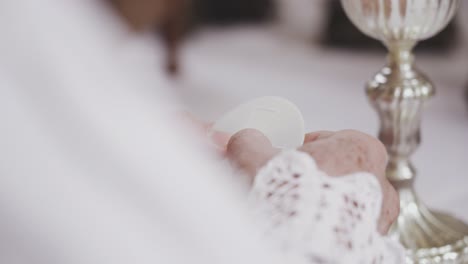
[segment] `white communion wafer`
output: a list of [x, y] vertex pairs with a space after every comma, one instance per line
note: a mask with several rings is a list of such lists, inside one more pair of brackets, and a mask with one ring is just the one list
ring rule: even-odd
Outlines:
[[247, 128], [252, 128], [260, 131], [272, 142], [273, 146], [284, 149], [295, 148], [303, 144], [305, 131], [304, 126], [304, 121], [301, 113], [297, 107], [288, 100], [278, 97], [269, 96], [256, 99], [243, 104], [230, 111], [221, 118], [214, 124], [213, 129], [233, 134]]

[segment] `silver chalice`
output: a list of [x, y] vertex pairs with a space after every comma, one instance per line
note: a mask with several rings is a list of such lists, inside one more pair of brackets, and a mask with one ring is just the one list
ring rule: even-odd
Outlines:
[[397, 189], [400, 195], [401, 213], [390, 234], [407, 248], [407, 263], [468, 263], [468, 225], [448, 215], [430, 210], [420, 202], [412, 187], [416, 172], [410, 161], [410, 157], [420, 143], [420, 127], [422, 110], [425, 102], [435, 94], [435, 87], [427, 77], [416, 68], [412, 51], [418, 42], [436, 35], [452, 20], [460, 0], [341, 0], [344, 10], [353, 23], [365, 34], [381, 41], [389, 49], [388, 64], [366, 85], [366, 93], [371, 103], [378, 113], [380, 120], [379, 138], [387, 148], [389, 155], [389, 162], [386, 173], [388, 178]]

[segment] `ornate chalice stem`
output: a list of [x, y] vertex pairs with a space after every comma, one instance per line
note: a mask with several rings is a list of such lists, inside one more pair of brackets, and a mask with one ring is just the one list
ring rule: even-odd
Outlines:
[[381, 125], [379, 135], [379, 139], [383, 142], [387, 149], [389, 154], [389, 164], [387, 170], [387, 176], [395, 186], [411, 186], [416, 172], [410, 161], [410, 156], [420, 144], [420, 128], [422, 108], [426, 100], [430, 98], [434, 93], [434, 88], [427, 78], [417, 71], [414, 66], [414, 58], [412, 54], [412, 46], [408, 46], [402, 49], [397, 46], [389, 46], [390, 52], [388, 58], [388, 66], [382, 69], [367, 86], [366, 91], [370, 101], [379, 114]]
[[[392, 230], [392, 234], [399, 239], [408, 248], [413, 250], [412, 254], [418, 254], [419, 257], [427, 255], [429, 251], [425, 252], [416, 250], [423, 249], [436, 248], [462, 241], [468, 230], [462, 223], [458, 223], [460, 230], [452, 226], [452, 220], [447, 221], [448, 216], [432, 213], [419, 202], [413, 190], [413, 182], [416, 172], [410, 160], [410, 156], [417, 148], [420, 142], [420, 128], [422, 111], [424, 104], [434, 93], [434, 87], [430, 81], [414, 67], [414, 58], [411, 52], [413, 45], [388, 45], [390, 52], [388, 58], [388, 64], [368, 83], [366, 91], [370, 101], [380, 116], [380, 127], [379, 138], [385, 145], [389, 154], [389, 163], [387, 169], [387, 177], [397, 189], [400, 195], [401, 205], [401, 213], [397, 223]], [[463, 245], [463, 246], [457, 250], [464, 250]]]
[[413, 182], [417, 173], [409, 159], [420, 144], [420, 127], [423, 107], [426, 101], [434, 95], [435, 89], [432, 83], [415, 66], [412, 51], [419, 40], [431, 37], [445, 27], [452, 18], [459, 0], [342, 0], [343, 7], [350, 18], [364, 33], [383, 42], [389, 51], [387, 65], [366, 85], [366, 92], [369, 100], [378, 113], [380, 121], [379, 139], [384, 143], [389, 154], [389, 162], [386, 173], [389, 179], [399, 192], [401, 211], [397, 221], [391, 231], [391, 235], [402, 243], [408, 250], [408, 263], [468, 263], [468, 226], [453, 217], [428, 210], [419, 200], [413, 189]]
[[391, 233], [394, 237], [399, 239], [409, 250], [409, 260], [424, 263], [444, 263], [440, 261], [455, 261], [449, 263], [463, 263], [464, 256], [467, 252], [467, 243], [468, 227], [463, 223], [447, 215], [430, 211], [424, 205], [420, 203], [413, 189], [413, 183], [416, 172], [410, 160], [410, 156], [417, 148], [420, 143], [420, 127], [422, 110], [425, 102], [434, 95], [435, 89], [431, 82], [414, 67], [414, 58], [411, 51], [414, 45], [388, 45], [389, 50], [388, 63], [368, 84], [366, 90], [370, 101], [378, 113], [381, 123], [379, 137], [386, 147], [389, 154], [389, 163], [387, 169], [387, 177], [397, 189], [400, 195], [401, 212], [397, 222], [392, 228]]

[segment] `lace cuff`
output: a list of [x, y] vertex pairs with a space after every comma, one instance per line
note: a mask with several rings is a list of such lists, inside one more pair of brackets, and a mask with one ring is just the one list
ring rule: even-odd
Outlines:
[[251, 195], [255, 210], [265, 221], [262, 226], [265, 236], [278, 242], [278, 247], [287, 255], [296, 260], [300, 259], [300, 263], [344, 263], [348, 264], [357, 263], [380, 263], [397, 264], [404, 263], [404, 251], [398, 243], [380, 235], [377, 230], [377, 223], [380, 213], [382, 201], [382, 196], [379, 184], [375, 177], [368, 173], [357, 173], [341, 177], [330, 177], [323, 172], [319, 170], [315, 162], [308, 154], [297, 151], [287, 151], [282, 153], [269, 162], [257, 175]]

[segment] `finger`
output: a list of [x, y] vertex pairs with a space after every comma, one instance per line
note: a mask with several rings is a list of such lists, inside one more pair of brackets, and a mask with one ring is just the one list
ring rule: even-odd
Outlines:
[[181, 121], [191, 125], [191, 126], [195, 128], [199, 131], [205, 132], [210, 129], [211, 129], [212, 125], [212, 123], [207, 122], [200, 119], [196, 117], [191, 113], [184, 111], [183, 112], [179, 112], [178, 111], [177, 116]]
[[387, 181], [382, 187], [383, 200], [382, 209], [381, 215], [378, 224], [378, 230], [380, 234], [385, 235], [387, 234], [392, 224], [397, 220], [400, 210], [400, 205], [399, 201], [400, 201], [398, 193], [392, 185]]
[[229, 159], [237, 166], [253, 178], [257, 174], [258, 170], [262, 167], [275, 155], [280, 151], [274, 148], [266, 136], [258, 130], [250, 129], [245, 129], [233, 135], [227, 145], [226, 153]]
[[207, 136], [211, 142], [220, 152], [220, 154], [225, 154], [227, 144], [231, 136], [231, 134], [221, 131], [217, 131], [212, 129], [213, 127], [213, 123], [207, 122], [200, 119], [196, 117], [192, 114], [188, 112], [179, 112], [178, 116], [184, 123], [188, 124], [195, 129], [195, 132], [200, 134], [203, 136]]
[[209, 137], [211, 141], [215, 146], [217, 148], [223, 153], [225, 153], [227, 148], [228, 143], [232, 135], [228, 133], [220, 131], [210, 130], [208, 133]]
[[318, 131], [314, 132], [308, 133], [305, 135], [304, 144], [316, 141], [317, 140], [328, 138], [334, 134], [334, 132], [330, 131]]

